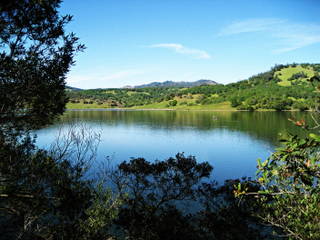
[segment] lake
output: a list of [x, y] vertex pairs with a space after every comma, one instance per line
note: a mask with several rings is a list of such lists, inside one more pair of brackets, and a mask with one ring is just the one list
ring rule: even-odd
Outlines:
[[284, 135], [288, 132], [300, 135], [304, 134], [303, 130], [295, 126], [287, 118], [308, 119], [310, 114], [297, 112], [222, 112], [200, 111], [154, 111], [83, 110], [79, 111], [68, 111], [54, 124], [46, 128], [37, 131], [37, 142], [40, 147], [48, 147], [58, 135], [59, 129], [67, 127], [75, 122], [84, 123], [94, 131], [101, 134], [101, 141], [98, 148], [96, 163], [104, 161], [108, 155], [112, 164], [117, 164], [132, 157], [143, 157], [149, 161], [162, 160], [173, 156], [179, 152], [195, 156], [199, 162], [207, 161], [214, 167], [212, 178], [222, 184], [225, 179], [238, 178], [243, 176], [254, 177], [256, 169], [256, 161], [259, 157], [264, 160], [269, 156], [279, 144], [279, 136]]

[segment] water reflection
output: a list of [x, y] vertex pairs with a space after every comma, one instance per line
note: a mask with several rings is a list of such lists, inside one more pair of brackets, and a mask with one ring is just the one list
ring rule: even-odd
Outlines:
[[244, 176], [253, 176], [255, 172], [256, 158], [266, 159], [278, 144], [279, 134], [283, 134], [287, 131], [295, 134], [304, 135], [303, 131], [287, 120], [289, 118], [308, 119], [309, 115], [305, 113], [251, 112], [211, 112], [189, 111], [92, 111], [69, 111], [58, 121], [53, 125], [45, 129], [38, 131], [38, 143], [43, 147], [53, 141], [60, 127], [67, 126], [75, 121], [82, 121], [97, 131], [101, 133], [102, 141], [99, 147], [98, 156], [98, 161], [104, 161], [105, 156], [110, 156], [116, 164], [131, 157], [144, 157], [148, 160], [163, 159], [174, 155], [178, 152], [184, 152], [188, 155], [195, 155], [199, 161], [209, 161], [214, 167], [213, 178], [221, 182], [226, 179]]

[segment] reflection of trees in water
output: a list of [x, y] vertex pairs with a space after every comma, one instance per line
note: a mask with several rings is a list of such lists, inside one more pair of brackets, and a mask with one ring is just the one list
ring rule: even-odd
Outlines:
[[182, 129], [188, 127], [201, 131], [206, 131], [218, 128], [228, 129], [227, 130], [243, 132], [259, 139], [265, 140], [275, 145], [278, 145], [279, 134], [284, 134], [288, 132], [299, 135], [303, 135], [303, 131], [295, 127], [292, 123], [288, 121], [288, 118], [303, 119], [310, 118], [309, 113], [291, 112], [220, 112], [198, 111], [98, 111], [93, 110], [89, 111], [69, 111], [60, 119], [64, 122], [73, 121], [77, 119], [89, 122], [98, 122], [103, 125], [137, 125], [149, 128]]

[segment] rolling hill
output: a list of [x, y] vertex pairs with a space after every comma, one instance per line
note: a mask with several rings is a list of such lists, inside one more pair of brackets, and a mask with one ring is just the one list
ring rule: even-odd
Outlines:
[[276, 65], [268, 71], [253, 76], [247, 79], [238, 82], [222, 85], [210, 80], [201, 80], [194, 82], [176, 82], [168, 81], [161, 83], [156, 82], [125, 89], [96, 89], [77, 91], [68, 91], [70, 102], [66, 107], [71, 108], [122, 108], [145, 109], [179, 109], [190, 110], [195, 109], [200, 110], [247, 110], [251, 111], [258, 110], [307, 110], [313, 108], [319, 93], [315, 89], [315, 87], [309, 81], [317, 79], [320, 72], [320, 64], [290, 64], [286, 65]]
[[192, 87], [206, 85], [217, 85], [218, 83], [214, 81], [210, 80], [202, 79], [197, 81], [191, 82], [184, 82], [186, 81], [178, 82], [171, 81], [159, 82], [152, 82], [152, 83], [135, 86], [132, 88], [140, 88], [159, 87]]

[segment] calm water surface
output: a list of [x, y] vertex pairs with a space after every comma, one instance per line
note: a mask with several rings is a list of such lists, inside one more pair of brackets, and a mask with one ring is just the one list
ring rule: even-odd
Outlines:
[[97, 162], [105, 161], [107, 155], [111, 157], [112, 163], [116, 164], [134, 157], [143, 157], [150, 161], [165, 159], [183, 151], [186, 155], [195, 155], [198, 161], [207, 161], [214, 167], [212, 178], [221, 183], [227, 179], [245, 176], [254, 176], [256, 169], [256, 162], [258, 158], [266, 159], [279, 144], [279, 134], [286, 134], [286, 132], [303, 135], [303, 131], [289, 122], [288, 118], [307, 119], [310, 115], [306, 113], [250, 112], [212, 112], [190, 111], [101, 111], [93, 110], [89, 111], [68, 111], [53, 126], [37, 131], [38, 139], [38, 146], [47, 147], [57, 136], [59, 129], [64, 128], [75, 122], [80, 122], [84, 123], [95, 131], [101, 133], [101, 142], [98, 149]]

